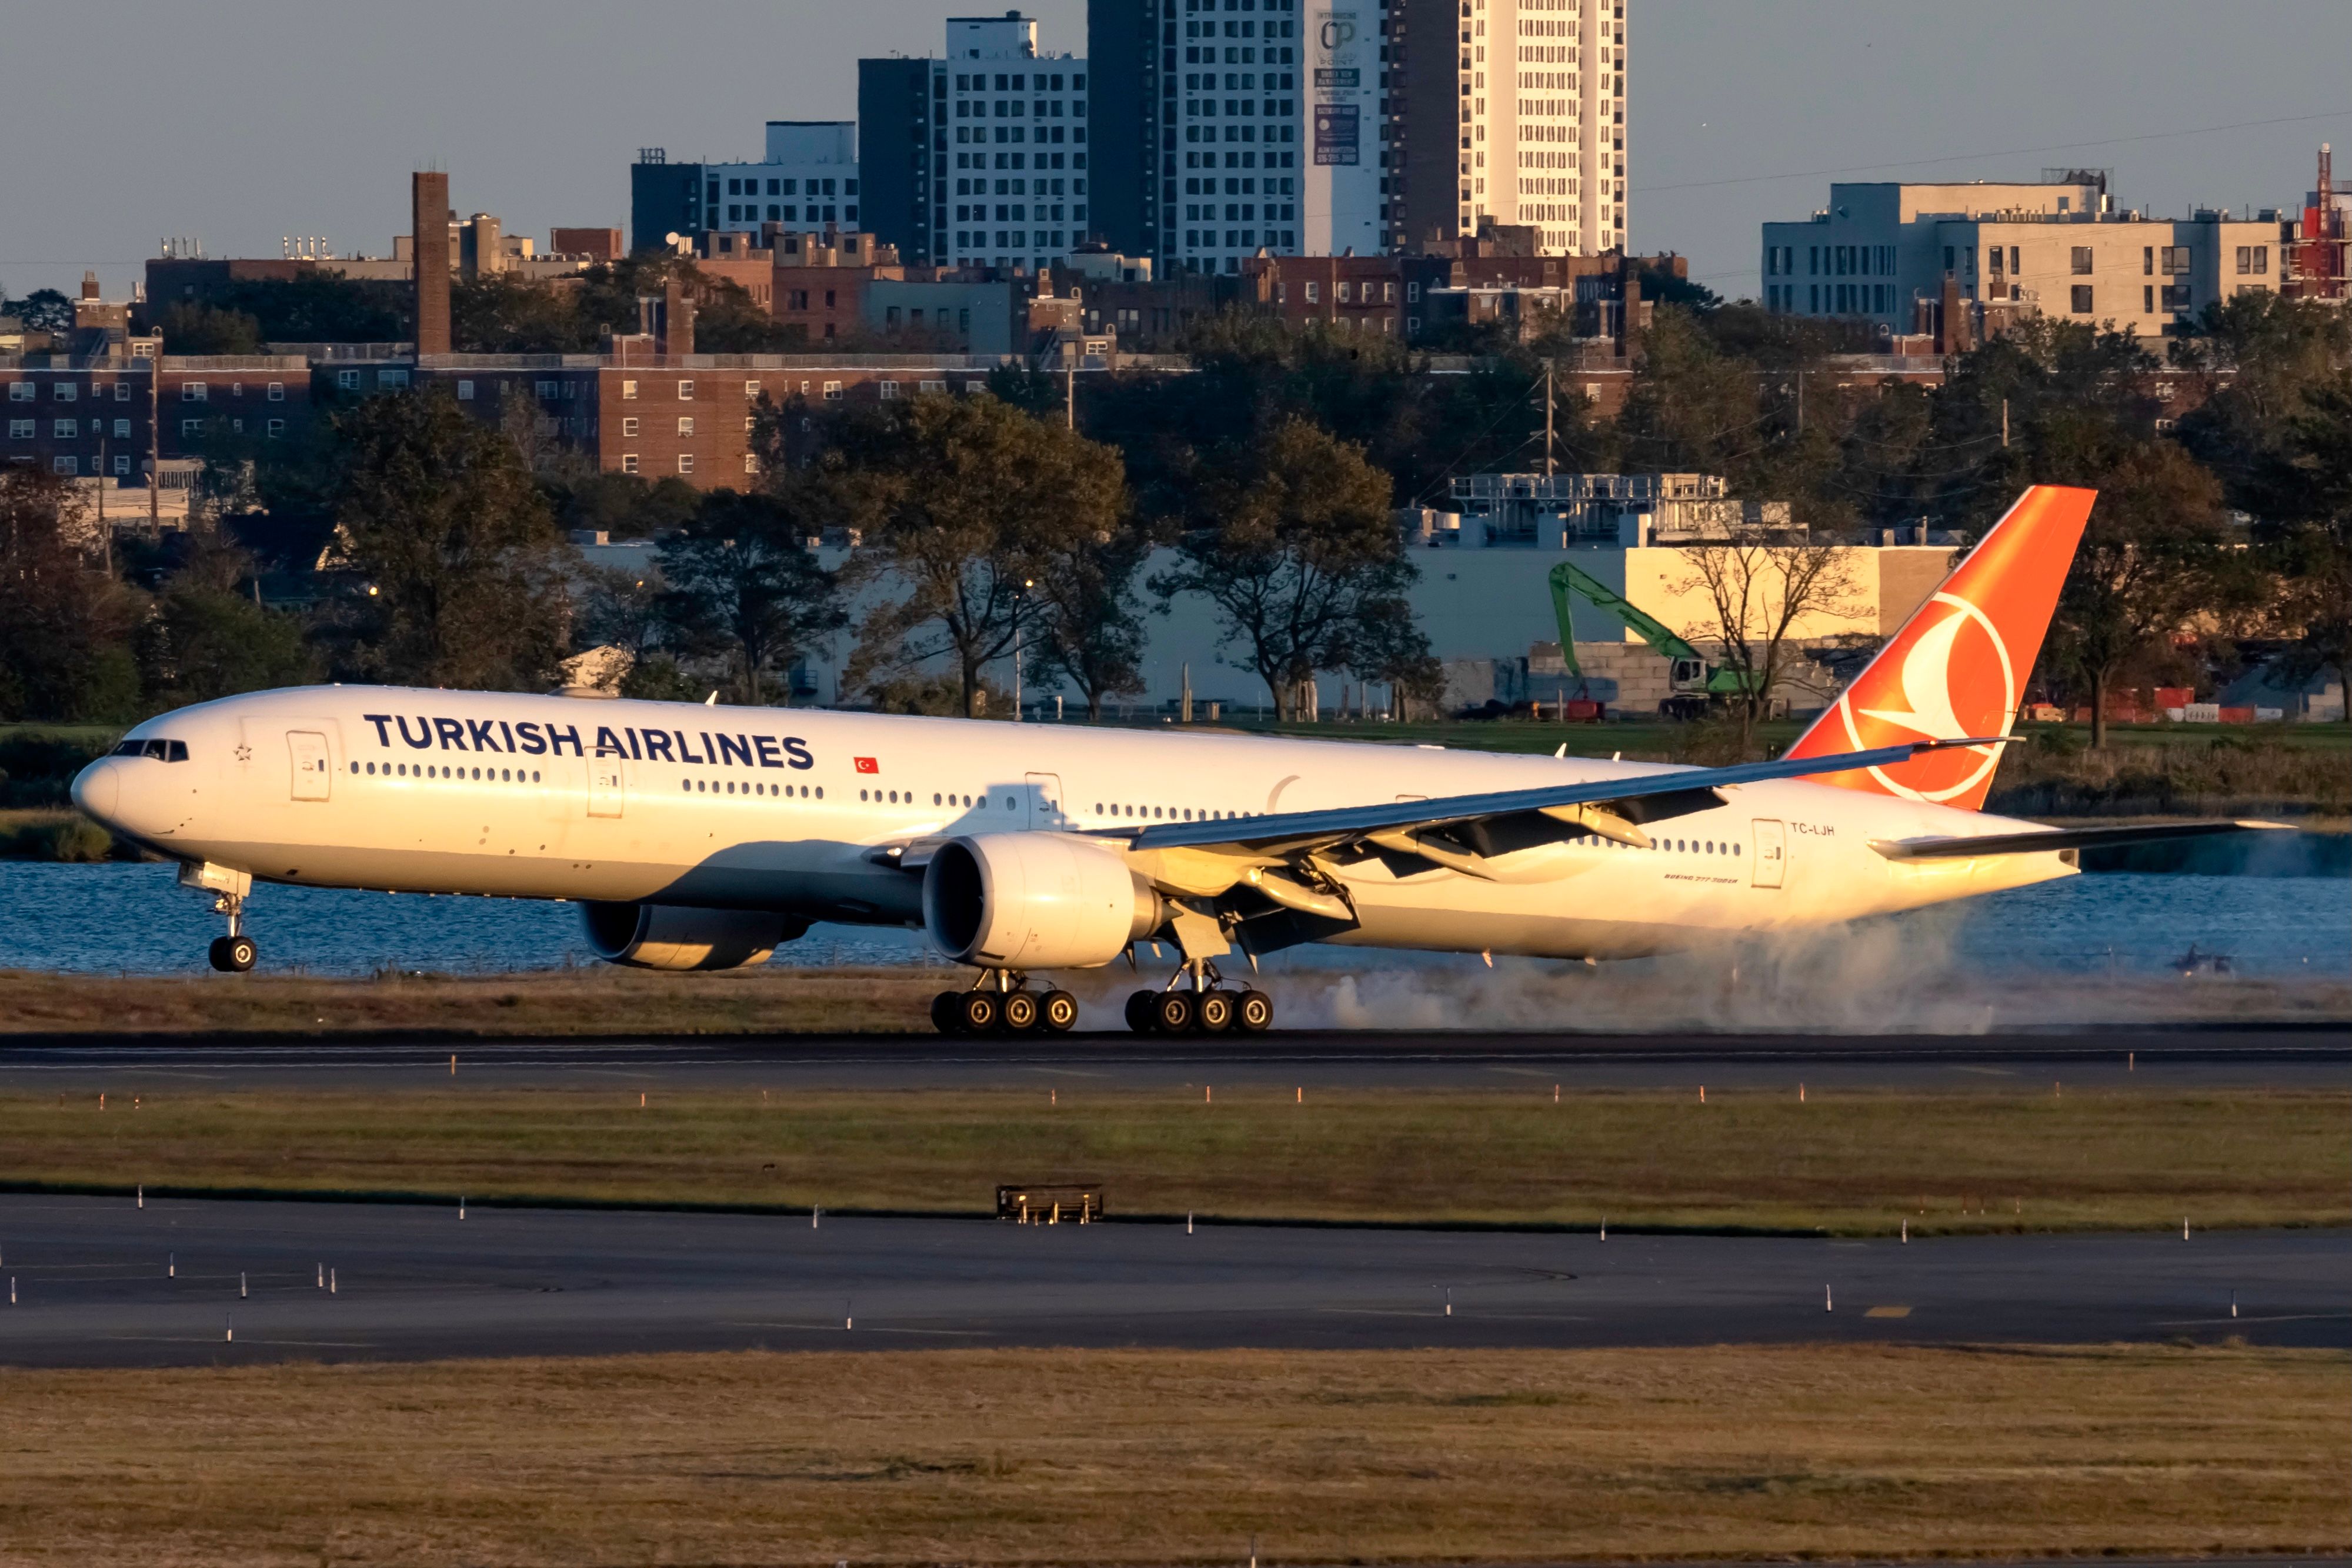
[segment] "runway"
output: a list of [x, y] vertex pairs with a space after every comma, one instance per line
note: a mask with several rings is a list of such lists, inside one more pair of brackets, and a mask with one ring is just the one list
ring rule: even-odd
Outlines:
[[1629, 1346], [1719, 1342], [2247, 1341], [2279, 1345], [2352, 1346], [2352, 1236], [2320, 1230], [1847, 1241], [1217, 1226], [1164, 1222], [1029, 1226], [980, 1220], [733, 1215], [388, 1205], [15, 1196], [0, 1198], [0, 1266], [16, 1300], [0, 1310], [0, 1363], [23, 1365], [168, 1365], [751, 1349], [898, 1350], [955, 1345], [1336, 1348]]
[[2352, 1026], [2140, 1028], [1963, 1035], [1446, 1033], [1280, 1032], [1261, 1036], [1165, 1037], [1118, 1033], [960, 1040], [932, 1035], [469, 1040], [391, 1037], [0, 1037], [0, 1090], [131, 1090], [142, 1085], [246, 1089], [324, 1087], [447, 1087], [453, 1077], [480, 1087], [539, 1087], [610, 1080], [682, 1087], [960, 1088], [1083, 1079], [1101, 1087], [1154, 1089], [1210, 1080], [1343, 1088], [1521, 1087], [1530, 1076], [1587, 1089], [1788, 1087], [1800, 1080], [1836, 1088], [1993, 1089], [2009, 1080], [2042, 1093], [2054, 1078], [2093, 1088], [2333, 1088], [2352, 1085]]

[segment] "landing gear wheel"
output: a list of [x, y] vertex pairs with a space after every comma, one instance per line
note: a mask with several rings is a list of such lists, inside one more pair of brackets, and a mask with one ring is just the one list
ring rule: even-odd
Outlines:
[[1038, 998], [1030, 992], [1016, 990], [1003, 995], [1000, 1003], [1003, 1026], [1009, 1033], [1030, 1033], [1038, 1027], [1041, 1013]]
[[1247, 1033], [1262, 1033], [1270, 1028], [1273, 1017], [1271, 998], [1257, 990], [1248, 990], [1240, 994], [1235, 1014], [1235, 1021], [1239, 1028]]
[[1181, 990], [1170, 990], [1159, 994], [1152, 999], [1151, 1024], [1158, 1032], [1171, 1035], [1180, 1035], [1192, 1031], [1198, 1021], [1198, 1009], [1193, 994]]
[[1139, 990], [1129, 994], [1124, 1005], [1124, 1016], [1130, 1030], [1137, 1033], [1150, 1033], [1153, 1027], [1152, 1010], [1156, 997], [1155, 994], [1148, 990]]
[[250, 937], [241, 934], [218, 937], [211, 942], [208, 954], [211, 966], [219, 972], [242, 973], [252, 970], [257, 959], [257, 947]]
[[929, 1009], [930, 1018], [935, 1027], [940, 1034], [952, 1036], [961, 1032], [960, 1005], [961, 994], [954, 992], [943, 992], [935, 995]]
[[999, 998], [994, 993], [976, 990], [958, 994], [956, 1017], [963, 1034], [982, 1035], [995, 1030], [1003, 1016]]
[[1234, 999], [1231, 993], [1221, 990], [1211, 990], [1197, 995], [1196, 1003], [1198, 1026], [1204, 1034], [1222, 1034], [1234, 1026], [1236, 1010]]
[[1074, 1027], [1078, 1016], [1078, 1005], [1074, 995], [1065, 991], [1054, 990], [1045, 994], [1039, 1003], [1040, 1022], [1045, 1031], [1065, 1034]]

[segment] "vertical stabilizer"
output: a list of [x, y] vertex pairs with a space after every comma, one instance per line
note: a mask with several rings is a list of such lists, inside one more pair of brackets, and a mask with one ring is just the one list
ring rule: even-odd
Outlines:
[[[2096, 493], [2086, 489], [2034, 486], [2023, 495], [1787, 753], [1791, 758], [1827, 757], [1928, 738], [2008, 735]], [[1998, 766], [2000, 747], [1973, 747], [1923, 753], [1901, 764], [1818, 776], [1817, 783], [1980, 810]]]

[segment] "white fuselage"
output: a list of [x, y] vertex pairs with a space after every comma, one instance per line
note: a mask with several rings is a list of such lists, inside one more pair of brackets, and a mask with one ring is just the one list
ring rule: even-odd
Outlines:
[[[177, 710], [130, 732], [185, 744], [185, 761], [121, 755], [93, 765], [77, 784], [76, 797], [99, 820], [163, 855], [296, 885], [772, 910], [814, 921], [919, 926], [921, 879], [874, 851], [948, 834], [1087, 829], [1290, 812], [1656, 773], [1662, 765], [1305, 740], [407, 689], [323, 686], [253, 694]], [[2029, 824], [1798, 780], [1733, 787], [1725, 804], [1650, 824], [1651, 850], [1587, 837], [1499, 858], [1499, 880], [1367, 858], [1343, 870], [1360, 925], [1328, 940], [1356, 945], [1601, 958], [1640, 955], [1750, 932], [1812, 926], [1939, 902], [2072, 874], [2056, 852], [1895, 862], [1870, 848], [1870, 840], [2013, 831]]]

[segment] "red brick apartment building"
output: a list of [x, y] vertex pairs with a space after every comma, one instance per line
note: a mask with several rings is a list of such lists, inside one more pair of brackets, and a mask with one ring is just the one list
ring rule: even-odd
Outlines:
[[488, 422], [501, 422], [511, 399], [526, 400], [544, 437], [576, 447], [604, 471], [682, 479], [699, 489], [743, 488], [759, 476], [751, 441], [763, 397], [780, 408], [793, 402], [873, 402], [914, 396], [922, 392], [965, 393], [984, 389], [994, 357], [960, 355], [731, 355], [660, 354], [632, 350], [626, 356], [431, 355], [415, 371], [419, 384], [447, 386], [459, 402]]
[[208, 432], [265, 439], [290, 437], [307, 423], [313, 408], [311, 364], [300, 355], [163, 356], [159, 371], [152, 358], [126, 356], [94, 364], [76, 364], [71, 355], [58, 353], [0, 358], [0, 460], [75, 477], [103, 476], [126, 479], [143, 475], [151, 447], [150, 407], [161, 420], [160, 454], [165, 460], [196, 455]]

